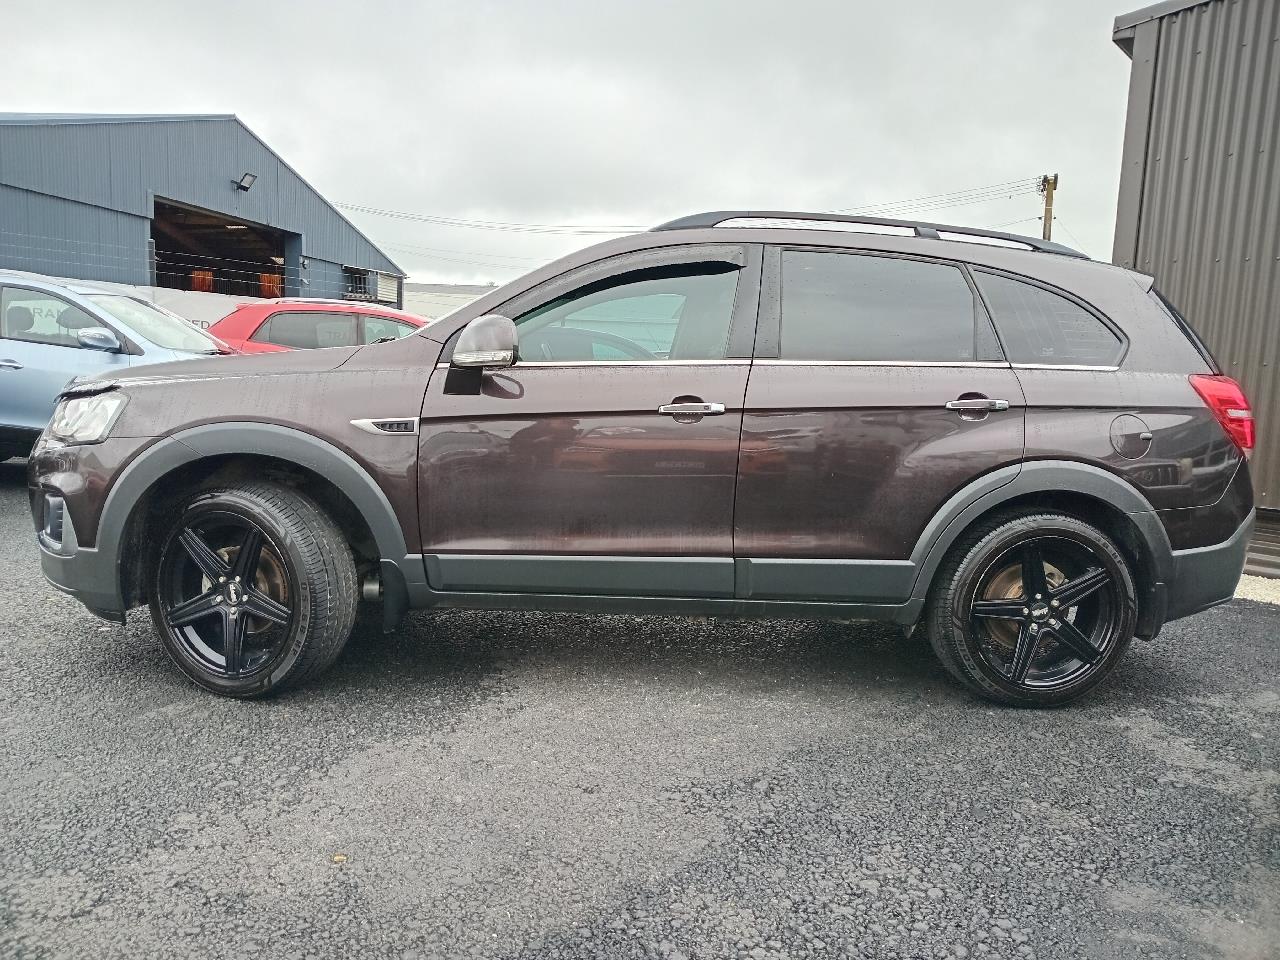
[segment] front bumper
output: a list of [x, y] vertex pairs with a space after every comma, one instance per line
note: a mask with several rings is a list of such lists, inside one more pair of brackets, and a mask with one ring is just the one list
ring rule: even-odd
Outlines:
[[58, 589], [76, 598], [92, 612], [105, 619], [119, 623], [125, 623], [125, 605], [120, 593], [120, 584], [115, 557], [104, 556], [98, 549], [80, 546], [72, 517], [63, 509], [60, 521], [61, 538], [58, 542], [49, 535], [51, 511], [60, 509], [61, 499], [42, 490], [32, 490], [33, 519], [36, 523], [42, 571], [47, 580]]
[[1244, 566], [1255, 517], [1252, 511], [1227, 541], [1209, 546], [1173, 551], [1173, 575], [1167, 587], [1167, 608], [1165, 620], [1170, 621], [1189, 616], [1231, 600], [1235, 594]]

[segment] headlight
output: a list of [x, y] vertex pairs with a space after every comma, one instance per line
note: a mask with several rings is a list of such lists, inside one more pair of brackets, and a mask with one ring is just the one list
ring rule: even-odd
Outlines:
[[127, 403], [127, 396], [115, 391], [88, 395], [67, 397], [58, 402], [47, 434], [53, 439], [66, 444], [87, 444], [100, 442], [105, 439]]

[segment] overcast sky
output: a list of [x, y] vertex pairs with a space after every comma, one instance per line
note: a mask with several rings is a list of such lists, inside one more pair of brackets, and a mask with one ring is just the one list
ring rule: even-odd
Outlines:
[[[725, 208], [825, 210], [883, 205], [886, 214], [1039, 234], [1040, 199], [1019, 185], [986, 200], [945, 207], [906, 201], [1060, 173], [1055, 238], [1109, 260], [1130, 61], [1111, 42], [1112, 20], [1142, 2], [1012, 0], [912, 2], [703, 0], [343, 3], [9, 0], [7, 41], [0, 110], [76, 112], [228, 112], [237, 114], [330, 200], [421, 215], [521, 224], [647, 226], [692, 211]], [[445, 226], [354, 212], [348, 215], [416, 280], [500, 282], [599, 237]]]

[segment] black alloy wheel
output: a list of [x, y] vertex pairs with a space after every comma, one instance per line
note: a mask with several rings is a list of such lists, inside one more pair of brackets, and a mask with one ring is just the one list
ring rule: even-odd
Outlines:
[[1034, 537], [1020, 543], [989, 564], [969, 604], [970, 628], [980, 639], [979, 648], [990, 666], [1002, 672], [1011, 683], [1031, 688], [1062, 685], [1100, 660], [1117, 638], [1122, 621], [1114, 578], [1087, 546], [1057, 537]]
[[153, 566], [151, 605], [152, 620], [170, 657], [191, 680], [218, 694], [243, 698], [261, 696], [302, 681], [322, 671], [336, 659], [352, 629], [359, 595], [351, 549], [338, 526], [315, 502], [294, 488], [272, 483], [251, 483], [200, 492], [175, 511]]
[[1045, 706], [1068, 702], [1088, 692], [1112, 670], [1131, 640], [1136, 620], [1135, 590], [1127, 559], [1104, 533], [1075, 518], [1047, 513], [995, 520], [963, 541], [940, 570], [929, 622], [931, 640], [944, 665], [970, 688], [989, 698], [1016, 705]]
[[191, 659], [213, 674], [234, 681], [270, 667], [282, 653], [295, 617], [290, 603], [298, 591], [279, 549], [269, 542], [266, 532], [251, 519], [233, 513], [210, 512], [177, 529], [164, 555], [158, 583], [161, 615], [168, 633]]

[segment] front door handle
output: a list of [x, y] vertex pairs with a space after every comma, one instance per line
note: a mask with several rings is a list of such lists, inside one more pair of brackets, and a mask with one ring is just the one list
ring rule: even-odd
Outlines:
[[696, 416], [723, 415], [726, 411], [725, 405], [721, 403], [693, 402], [674, 402], [658, 406], [658, 413], [673, 416]]
[[23, 365], [16, 361], [9, 359], [0, 360], [0, 368], [18, 370], [22, 369]]
[[979, 398], [961, 399], [949, 401], [945, 405], [946, 409], [955, 411], [978, 412], [1004, 411], [1010, 409], [1008, 400]]

